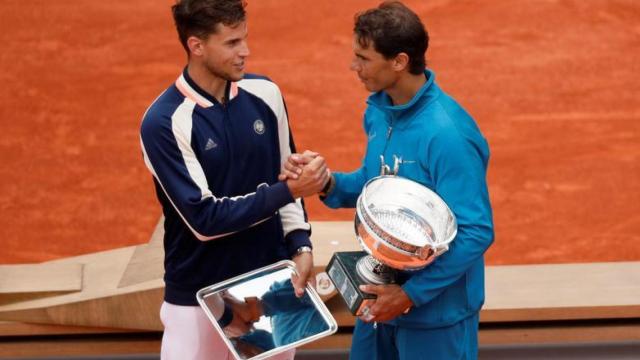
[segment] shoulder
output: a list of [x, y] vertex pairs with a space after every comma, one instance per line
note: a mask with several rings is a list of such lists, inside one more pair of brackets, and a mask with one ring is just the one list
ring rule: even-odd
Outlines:
[[275, 111], [283, 107], [283, 100], [281, 92], [277, 84], [267, 77], [265, 76], [254, 74], [246, 74], [244, 78], [240, 81], [237, 84], [241, 92], [245, 92], [265, 103]]
[[423, 120], [422, 125], [422, 130], [427, 147], [431, 151], [449, 156], [453, 156], [465, 154], [478, 154], [482, 158], [487, 158], [489, 153], [487, 142], [474, 120], [457, 101], [450, 96], [443, 92], [425, 111], [422, 115]]
[[459, 133], [461, 123], [470, 122], [474, 122], [470, 116], [453, 98], [443, 91], [439, 91], [438, 95], [423, 108], [419, 115], [423, 120], [422, 122], [423, 126], [429, 129], [429, 133], [436, 135], [442, 133], [452, 135]]
[[180, 94], [175, 87], [170, 87], [154, 100], [145, 112], [142, 119], [141, 127], [141, 131], [143, 135], [157, 132], [171, 127], [172, 118], [180, 111], [189, 111], [189, 108], [193, 108], [193, 103]]
[[243, 76], [243, 80], [264, 80], [273, 83], [273, 82], [268, 76], [260, 74], [250, 73], [246, 73], [244, 77]]
[[257, 91], [277, 93], [280, 96], [280, 89], [276, 83], [266, 76], [257, 74], [245, 74], [244, 78], [237, 83], [239, 87], [248, 91]]

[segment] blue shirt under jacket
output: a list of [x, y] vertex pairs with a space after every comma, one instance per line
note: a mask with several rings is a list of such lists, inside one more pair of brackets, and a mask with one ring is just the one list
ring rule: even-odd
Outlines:
[[398, 175], [419, 182], [437, 193], [448, 205], [456, 216], [458, 224], [458, 233], [449, 250], [424, 269], [418, 271], [401, 273], [407, 279], [402, 287], [415, 305], [408, 313], [389, 322], [400, 326], [426, 328], [447, 326], [464, 319], [479, 311], [484, 301], [484, 253], [492, 243], [494, 238], [492, 214], [486, 182], [486, 173], [489, 157], [488, 144], [473, 119], [455, 100], [440, 89], [431, 70], [424, 70], [427, 81], [409, 103], [393, 107], [387, 94], [383, 92], [374, 93], [368, 99], [364, 119], [364, 128], [368, 137], [366, 153], [360, 168], [350, 173], [335, 173], [336, 184], [334, 189], [323, 201], [331, 208], [353, 207], [366, 181], [380, 174], [381, 162], [380, 155], [384, 156], [386, 164], [393, 170], [393, 156], [402, 159]]

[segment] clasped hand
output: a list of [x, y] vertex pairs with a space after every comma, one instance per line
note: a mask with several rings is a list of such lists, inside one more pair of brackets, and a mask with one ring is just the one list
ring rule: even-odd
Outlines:
[[225, 334], [230, 338], [233, 338], [241, 336], [251, 331], [254, 323], [259, 319], [263, 312], [259, 300], [255, 298], [248, 298], [242, 301], [231, 296], [224, 297], [226, 303], [230, 304], [233, 312], [233, 319], [223, 330]]
[[278, 177], [280, 181], [286, 181], [288, 187], [293, 197], [296, 198], [310, 196], [319, 193], [324, 187], [330, 179], [331, 173], [327, 166], [324, 158], [317, 153], [308, 150], [301, 154], [293, 154], [283, 163], [282, 172]]

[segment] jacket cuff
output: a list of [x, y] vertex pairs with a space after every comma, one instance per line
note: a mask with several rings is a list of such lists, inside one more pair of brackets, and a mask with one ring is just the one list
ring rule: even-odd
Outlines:
[[411, 301], [415, 307], [417, 307], [421, 305], [418, 300], [413, 288], [411, 286], [407, 286], [406, 284], [401, 286], [402, 289]]
[[430, 302], [441, 293], [444, 289], [431, 289], [427, 290], [417, 284], [413, 283], [410, 278], [402, 287], [403, 290], [412, 302], [416, 307], [421, 306]]
[[288, 187], [285, 182], [280, 181], [270, 186], [269, 187], [269, 191], [267, 191], [267, 204], [277, 204], [277, 208], [282, 207], [290, 203], [295, 201], [291, 194]]
[[330, 190], [326, 194], [319, 197], [320, 199], [327, 207], [335, 209], [341, 207], [340, 198], [338, 194], [339, 185], [342, 180], [343, 174], [339, 173], [333, 173], [332, 175], [333, 179], [333, 183]]
[[298, 248], [302, 246], [307, 246], [312, 247], [310, 239], [310, 232], [306, 230], [293, 230], [285, 236], [285, 241], [286, 241], [289, 258], [292, 258], [295, 254]]
[[220, 319], [216, 320], [222, 329], [223, 327], [223, 329], [229, 325], [232, 321], [234, 316], [233, 311], [230, 305], [225, 303], [224, 307], [224, 311]]

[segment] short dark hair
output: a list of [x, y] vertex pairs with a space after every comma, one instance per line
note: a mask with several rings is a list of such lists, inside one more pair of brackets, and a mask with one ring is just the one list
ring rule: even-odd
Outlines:
[[191, 36], [195, 36], [204, 39], [217, 31], [216, 26], [221, 23], [226, 26], [234, 25], [245, 20], [246, 16], [245, 9], [245, 1], [241, 0], [177, 0], [172, 7], [172, 12], [179, 38], [183, 46], [188, 53], [187, 39]]
[[425, 56], [428, 46], [429, 36], [420, 18], [414, 12], [399, 1], [385, 1], [375, 8], [356, 14], [355, 19], [354, 32], [360, 45], [366, 48], [372, 42], [375, 50], [383, 55], [386, 59], [390, 59], [403, 52], [409, 56], [409, 72], [416, 75], [423, 73], [426, 63]]

